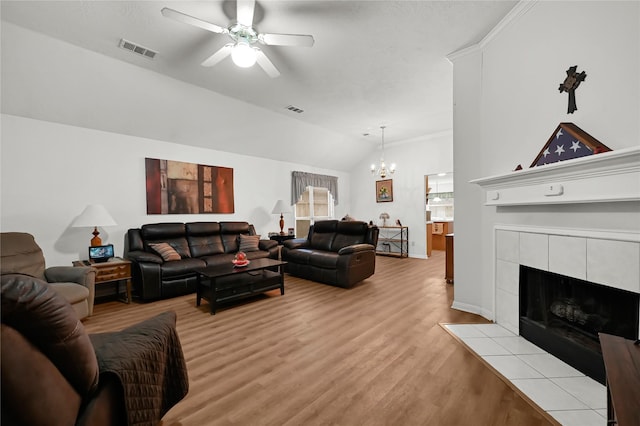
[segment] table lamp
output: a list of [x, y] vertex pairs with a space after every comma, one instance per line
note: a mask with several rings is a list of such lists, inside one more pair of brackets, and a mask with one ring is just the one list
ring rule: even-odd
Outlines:
[[93, 232], [94, 238], [91, 239], [91, 246], [98, 246], [102, 245], [102, 241], [99, 237], [99, 232], [97, 229], [98, 226], [113, 226], [117, 225], [114, 220], [103, 205], [99, 204], [91, 204], [86, 207], [78, 217], [73, 222], [71, 226], [74, 227], [95, 227]]
[[280, 227], [280, 235], [285, 235], [284, 230], [283, 232], [284, 226], [284, 224], [283, 213], [287, 213], [291, 212], [290, 206], [286, 204], [283, 200], [278, 200], [272, 210], [272, 214], [280, 214], [280, 219], [279, 223]]

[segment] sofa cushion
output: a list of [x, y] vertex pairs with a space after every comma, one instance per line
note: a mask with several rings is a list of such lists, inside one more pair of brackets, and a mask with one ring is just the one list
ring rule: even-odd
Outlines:
[[249, 224], [246, 222], [220, 222], [221, 231], [223, 244], [225, 253], [236, 253], [239, 248], [239, 240], [238, 236], [241, 234], [249, 235], [251, 234]]
[[368, 226], [365, 222], [342, 221], [337, 223], [337, 233], [332, 243], [331, 250], [336, 252], [347, 246], [364, 243], [368, 230]]
[[238, 251], [239, 245], [239, 241], [238, 235], [234, 234], [225, 234], [227, 235], [222, 235], [222, 240], [224, 248], [224, 253], [235, 253]]
[[313, 250], [309, 257], [309, 264], [317, 267], [329, 269], [334, 269], [336, 268], [339, 256], [336, 252], [321, 251]]
[[82, 285], [76, 283], [66, 282], [57, 282], [49, 284], [68, 301], [73, 305], [80, 302], [85, 301], [88, 299], [90, 293], [88, 288]]
[[191, 222], [185, 224], [185, 228], [187, 236], [200, 236], [219, 235], [221, 232], [221, 228], [219, 222]]
[[187, 239], [192, 257], [200, 257], [224, 253], [224, 248], [221, 237], [221, 228], [219, 223], [215, 222], [192, 222], [186, 224]]
[[309, 263], [309, 259], [314, 250], [302, 248], [301, 249], [289, 250], [287, 252], [285, 261], [305, 265]]
[[224, 254], [219, 254], [208, 256], [201, 257], [200, 259], [205, 262], [207, 266], [215, 266], [222, 265], [231, 264], [236, 255], [230, 253], [226, 254], [222, 253]]
[[239, 251], [246, 252], [259, 251], [259, 245], [260, 235], [248, 235], [240, 234]]
[[226, 234], [250, 234], [250, 226], [248, 222], [220, 222], [221, 233]]
[[247, 258], [248, 259], [250, 260], [262, 258], [268, 258], [270, 254], [268, 251], [259, 250], [257, 251], [246, 252]]
[[192, 257], [200, 257], [220, 254], [224, 254], [224, 248], [221, 237], [218, 233], [218, 235], [202, 236], [189, 236], [188, 240]]
[[321, 221], [315, 222], [311, 232], [310, 247], [314, 249], [330, 251], [334, 237], [335, 237], [336, 227], [338, 221], [332, 220], [325, 221]]
[[155, 224], [146, 224], [141, 227], [141, 233], [146, 245], [145, 249], [148, 251], [152, 250], [148, 244], [155, 243], [165, 242], [169, 244], [179, 253], [182, 258], [189, 258], [191, 255], [187, 241], [185, 224], [181, 223], [159, 223]]
[[164, 261], [174, 261], [182, 259], [180, 255], [170, 244], [162, 242], [164, 243], [152, 243], [148, 245], [162, 257]]
[[146, 224], [141, 226], [141, 233], [144, 240], [160, 241], [166, 238], [184, 237], [186, 234], [185, 225], [182, 223], [157, 223], [155, 224]]
[[190, 258], [191, 256], [189, 247], [186, 238], [175, 238], [173, 239], [167, 239], [163, 240], [149, 241], [146, 243], [147, 247], [147, 251], [150, 251], [154, 253], [158, 252], [151, 246], [154, 244], [165, 243], [169, 245], [179, 254], [181, 258]]
[[186, 259], [182, 259], [178, 261], [169, 262], [165, 263], [161, 266], [163, 278], [173, 278], [187, 276], [195, 276], [195, 269], [206, 266], [205, 262], [202, 259], [188, 258]]

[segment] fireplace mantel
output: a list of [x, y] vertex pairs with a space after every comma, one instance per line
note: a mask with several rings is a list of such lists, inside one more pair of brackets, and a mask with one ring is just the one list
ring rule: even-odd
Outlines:
[[512, 172], [506, 174], [476, 179], [469, 182], [480, 185], [485, 191], [485, 206], [496, 206], [604, 202], [640, 201], [640, 146], [639, 146], [579, 158]]

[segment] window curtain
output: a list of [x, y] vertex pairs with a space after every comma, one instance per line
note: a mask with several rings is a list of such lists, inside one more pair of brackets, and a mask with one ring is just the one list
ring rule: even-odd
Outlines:
[[291, 205], [296, 204], [308, 186], [327, 188], [332, 195], [336, 206], [338, 204], [338, 178], [333, 176], [323, 175], [296, 171], [292, 171]]

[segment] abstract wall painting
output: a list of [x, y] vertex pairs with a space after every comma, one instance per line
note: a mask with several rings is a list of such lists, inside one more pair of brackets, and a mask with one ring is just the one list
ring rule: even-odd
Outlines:
[[149, 158], [145, 158], [147, 207], [147, 214], [189, 214], [234, 213], [234, 200], [233, 169], [231, 168]]

